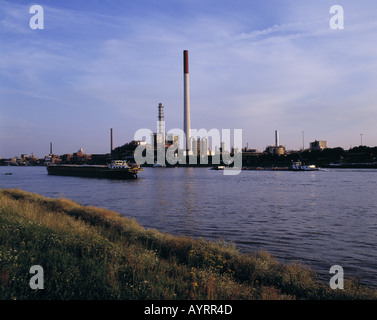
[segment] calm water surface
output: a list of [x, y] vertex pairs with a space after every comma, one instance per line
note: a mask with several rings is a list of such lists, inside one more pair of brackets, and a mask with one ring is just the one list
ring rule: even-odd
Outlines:
[[[146, 168], [135, 181], [114, 181], [110, 180], [70, 177], [48, 176], [45, 167], [0, 167], [0, 188], [18, 188], [50, 197], [62, 197], [69, 198], [84, 205], [93, 205], [117, 211], [126, 216], [135, 218], [143, 227], [214, 240], [223, 239], [234, 242], [242, 252], [250, 252], [261, 249], [269, 251], [280, 261], [285, 262], [298, 261], [309, 266], [318, 273], [322, 279], [328, 281], [331, 277], [329, 270], [332, 265], [340, 265], [344, 268], [345, 276], [359, 278], [361, 283], [377, 288], [377, 170], [333, 170], [310, 172], [245, 171], [235, 176], [224, 176], [222, 171], [212, 171], [206, 168]], [[14, 175], [4, 175], [11, 171]]]

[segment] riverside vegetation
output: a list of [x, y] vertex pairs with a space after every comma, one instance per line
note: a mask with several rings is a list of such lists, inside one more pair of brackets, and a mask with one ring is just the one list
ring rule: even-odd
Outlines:
[[[328, 283], [320, 282], [313, 271], [296, 263], [286, 264], [279, 263], [274, 257], [264, 251], [251, 254], [241, 254], [234, 245], [223, 242], [213, 242], [181, 236], [174, 236], [154, 230], [145, 229], [132, 219], [122, 217], [118, 213], [104, 209], [80, 205], [67, 199], [53, 199], [14, 189], [0, 189], [0, 299], [55, 299], [105, 299], [158, 299], [180, 300], [197, 299], [213, 300], [244, 299], [319, 299], [323, 300], [338, 299], [377, 299], [376, 290], [362, 286], [354, 280], [344, 280], [344, 290], [331, 290]], [[29, 281], [32, 276], [29, 272], [32, 265], [41, 265], [44, 271], [44, 289], [32, 290], [29, 285]]]

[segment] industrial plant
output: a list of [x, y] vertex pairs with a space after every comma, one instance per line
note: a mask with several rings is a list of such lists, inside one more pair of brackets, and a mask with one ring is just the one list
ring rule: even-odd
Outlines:
[[[198, 132], [191, 129], [190, 112], [189, 63], [189, 55], [188, 50], [183, 50], [183, 135], [166, 133], [165, 123], [164, 106], [160, 101], [157, 106], [157, 132], [151, 133], [150, 144], [142, 140], [135, 140], [114, 148], [113, 141], [114, 130], [110, 127], [110, 152], [105, 154], [86, 154], [82, 148], [71, 154], [55, 155], [50, 142], [50, 151], [48, 155], [41, 159], [23, 153], [20, 158], [16, 157], [5, 159], [0, 158], [0, 165], [29, 165], [66, 164], [97, 164], [102, 165], [114, 160], [123, 160], [134, 161], [135, 151], [140, 145], [154, 154], [152, 163], [145, 163], [144, 166], [203, 166], [208, 167], [216, 165], [224, 165], [224, 162], [217, 162], [222, 154], [232, 158], [235, 154], [242, 153], [242, 164], [243, 168], [278, 167], [288, 166], [292, 161], [307, 160], [322, 166], [343, 167], [349, 164], [376, 165], [376, 148], [361, 147], [362, 151], [354, 148], [344, 152], [343, 148], [328, 149], [326, 141], [318, 140], [309, 143], [310, 147], [306, 150], [304, 144], [301, 151], [288, 151], [280, 142], [279, 130], [275, 130], [275, 139], [274, 144], [267, 146], [263, 152], [248, 147], [242, 147], [242, 150], [228, 146], [222, 141], [216, 146], [211, 136], [194, 136]], [[176, 161], [173, 165], [165, 160], [165, 156], [162, 161], [157, 156], [159, 151], [164, 153], [173, 148], [174, 150], [174, 157], [178, 158], [181, 153], [188, 161]]]

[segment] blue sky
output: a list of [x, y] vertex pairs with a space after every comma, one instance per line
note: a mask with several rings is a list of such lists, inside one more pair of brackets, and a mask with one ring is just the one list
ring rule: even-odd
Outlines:
[[[53, 142], [55, 154], [73, 153], [81, 147], [88, 153], [105, 153], [109, 151], [110, 128], [114, 128], [114, 145], [118, 146], [132, 140], [136, 131], [142, 127], [156, 131], [157, 107], [160, 102], [165, 106], [166, 130], [183, 127], [183, 95], [182, 50], [189, 50], [190, 72], [191, 126], [196, 129], [243, 129], [243, 145], [263, 150], [266, 146], [274, 143], [274, 131], [279, 130], [281, 143], [289, 149], [299, 149], [302, 145], [302, 131], [304, 131], [306, 148], [314, 140], [326, 140], [329, 147], [342, 147], [346, 149], [360, 144], [360, 134], [363, 133], [363, 145], [377, 146], [376, 120], [377, 116], [377, 2], [370, 0], [353, 1], [309, 0], [226, 1], [222, 0], [145, 0], [135, 1], [113, 0], [93, 0], [79, 1], [41, 0], [36, 2], [0, 0], [0, 157], [20, 156], [21, 152], [43, 156], [49, 153], [49, 143]], [[36, 3], [44, 7], [44, 30], [33, 30], [29, 27], [30, 7]], [[333, 30], [329, 27], [331, 5], [343, 5], [345, 16], [345, 29]]]

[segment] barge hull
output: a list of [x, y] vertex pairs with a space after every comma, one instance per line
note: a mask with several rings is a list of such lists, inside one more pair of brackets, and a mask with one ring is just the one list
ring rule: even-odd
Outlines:
[[137, 173], [143, 169], [127, 168], [129, 169], [110, 169], [106, 166], [96, 166], [74, 165], [47, 165], [47, 171], [49, 175], [70, 176], [82, 177], [97, 178], [120, 179], [122, 180], [135, 179], [137, 178]]

